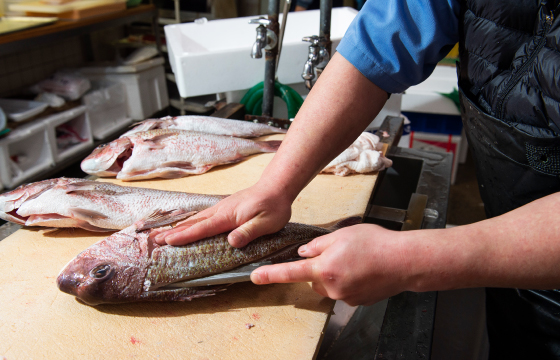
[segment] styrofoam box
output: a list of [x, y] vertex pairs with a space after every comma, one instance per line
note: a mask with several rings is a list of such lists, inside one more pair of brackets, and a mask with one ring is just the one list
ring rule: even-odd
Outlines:
[[458, 88], [457, 81], [457, 75], [456, 68], [449, 66], [439, 65], [435, 67], [434, 71], [425, 81], [406, 90], [402, 98], [402, 111], [421, 113], [441, 114], [450, 115], [461, 115], [453, 101], [441, 95], [440, 93], [448, 93], [453, 92], [454, 88]]
[[93, 137], [98, 140], [102, 140], [111, 134], [130, 125], [132, 120], [127, 113], [127, 99], [125, 86], [120, 83], [116, 83], [105, 81], [93, 81], [91, 90], [83, 96], [82, 103], [86, 106]]
[[[91, 148], [93, 144], [93, 139], [90, 125], [85, 106], [80, 106], [75, 108], [50, 116], [42, 120], [47, 126], [47, 131], [49, 139], [49, 142], [55, 163], [57, 163], [87, 148]], [[56, 135], [56, 128], [64, 124], [69, 124], [85, 141], [65, 149], [60, 149], [57, 144]]]
[[[54, 166], [54, 160], [49, 141], [46, 124], [42, 121], [38, 121], [23, 125], [10, 133], [8, 136], [0, 140], [0, 179], [5, 188], [13, 188], [21, 184], [40, 173]], [[10, 159], [16, 156], [20, 161], [16, 164]]]
[[[251, 16], [231, 19], [214, 20], [205, 22], [168, 25], [164, 27], [170, 63], [173, 70], [181, 97], [188, 97], [247, 89], [264, 80], [265, 59], [252, 59], [250, 53], [256, 38], [256, 25], [248, 23], [250, 19], [255, 19], [260, 16]], [[286, 85], [302, 82], [301, 74], [304, 64], [308, 57], [308, 50], [310, 43], [301, 41], [303, 36], [319, 35], [320, 21], [320, 10], [305, 11], [289, 13], [277, 72], [278, 80]], [[331, 30], [332, 51], [334, 51], [357, 13], [357, 10], [347, 7], [332, 9]], [[283, 21], [281, 15], [279, 21]]]
[[[127, 110], [128, 116], [135, 120], [143, 120], [149, 117], [158, 111], [163, 109], [169, 105], [169, 99], [166, 84], [164, 67], [161, 65], [157, 65], [150, 68], [136, 72], [110, 72], [98, 73], [94, 71], [82, 71], [87, 77], [93, 80], [106, 80], [123, 84], [125, 86], [127, 97]], [[130, 69], [130, 66], [125, 67]]]

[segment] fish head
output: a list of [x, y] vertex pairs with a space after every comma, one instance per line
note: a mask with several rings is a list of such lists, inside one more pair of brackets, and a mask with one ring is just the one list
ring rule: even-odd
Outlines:
[[60, 290], [76, 297], [84, 303], [94, 306], [105, 303], [129, 302], [134, 299], [139, 297], [142, 293], [149, 260], [147, 241], [148, 237], [147, 233], [128, 233], [118, 232], [95, 244], [81, 253], [68, 263], [57, 277], [57, 285]]
[[0, 219], [24, 225], [26, 219], [18, 215], [16, 212], [24, 202], [34, 199], [46, 191], [58, 185], [64, 185], [78, 181], [83, 181], [83, 179], [61, 178], [55, 178], [33, 183], [22, 185], [11, 191], [1, 194], [0, 195]]
[[88, 174], [100, 176], [115, 176], [122, 169], [124, 161], [125, 161], [131, 156], [133, 144], [128, 137], [122, 137], [107, 144], [100, 145], [87, 157], [81, 162], [81, 169]]

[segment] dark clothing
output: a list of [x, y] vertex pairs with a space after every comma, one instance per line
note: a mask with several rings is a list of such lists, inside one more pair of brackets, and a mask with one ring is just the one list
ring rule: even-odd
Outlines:
[[[557, 1], [515, 0], [467, 0], [462, 4], [461, 30], [459, 78], [464, 126], [476, 166], [480, 191], [488, 217], [498, 216], [547, 195], [560, 191], [560, 55], [560, 32], [559, 9]], [[487, 291], [487, 318], [490, 346], [490, 359], [560, 359], [560, 292], [556, 290], [489, 289]]]

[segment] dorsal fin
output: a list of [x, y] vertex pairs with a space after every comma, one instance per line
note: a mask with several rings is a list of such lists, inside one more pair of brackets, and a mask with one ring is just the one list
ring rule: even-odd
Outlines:
[[172, 210], [166, 211], [160, 210], [156, 210], [145, 219], [137, 221], [135, 224], [137, 233], [139, 232], [153, 228], [157, 227], [161, 227], [184, 219], [193, 215], [197, 213], [197, 211], [192, 211], [188, 212], [184, 210]]

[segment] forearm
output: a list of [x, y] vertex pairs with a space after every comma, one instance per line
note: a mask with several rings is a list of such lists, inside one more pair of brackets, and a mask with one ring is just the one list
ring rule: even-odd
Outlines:
[[339, 54], [335, 55], [311, 91], [291, 126], [279, 150], [265, 170], [259, 182], [266, 186], [273, 184], [276, 189], [293, 201], [301, 190], [334, 158], [350, 145], [376, 116], [387, 100], [387, 93], [372, 83]]
[[560, 192], [533, 202], [501, 216], [465, 226], [442, 230], [423, 230], [408, 234], [402, 233], [402, 245], [412, 260], [407, 264], [410, 277], [410, 290], [417, 291], [443, 290], [470, 287], [507, 287], [545, 289], [560, 288], [560, 225], [557, 220], [557, 213], [560, 208]]

